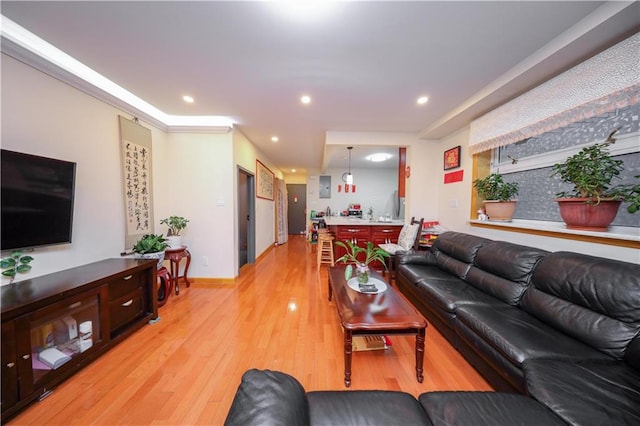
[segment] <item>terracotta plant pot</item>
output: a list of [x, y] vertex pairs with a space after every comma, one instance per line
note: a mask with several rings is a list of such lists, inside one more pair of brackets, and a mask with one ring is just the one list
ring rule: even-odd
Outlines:
[[515, 210], [517, 201], [513, 200], [509, 201], [484, 200], [484, 207], [487, 215], [491, 221], [501, 221], [506, 222], [511, 221]]
[[591, 231], [606, 232], [610, 224], [616, 217], [621, 201], [612, 199], [602, 200], [597, 204], [595, 199], [593, 203], [588, 203], [589, 198], [560, 198], [556, 200], [560, 209], [560, 214], [568, 229], [584, 230]]

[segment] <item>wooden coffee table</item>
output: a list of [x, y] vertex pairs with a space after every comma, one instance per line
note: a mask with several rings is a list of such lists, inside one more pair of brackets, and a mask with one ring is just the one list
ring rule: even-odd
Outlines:
[[[344, 276], [345, 266], [335, 266], [329, 268], [328, 279], [328, 297], [330, 302], [335, 294], [336, 307], [344, 332], [344, 354], [345, 366], [344, 379], [345, 385], [349, 388], [351, 381], [352, 337], [359, 335], [416, 335], [415, 356], [417, 381], [423, 383], [423, 365], [426, 327], [427, 323], [416, 311], [414, 307], [404, 299], [387, 283], [387, 289], [377, 294], [361, 293], [349, 287]], [[380, 275], [374, 272], [371, 276], [380, 280], [384, 281]]]

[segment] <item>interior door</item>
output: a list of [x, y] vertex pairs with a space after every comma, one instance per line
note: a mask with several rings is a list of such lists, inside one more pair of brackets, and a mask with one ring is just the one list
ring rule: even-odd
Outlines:
[[255, 262], [255, 221], [254, 214], [255, 210], [254, 185], [254, 176], [241, 169], [238, 169], [238, 197], [238, 215], [237, 219], [238, 225], [238, 269], [245, 264]]
[[306, 184], [287, 184], [287, 191], [288, 207], [287, 211], [288, 221], [288, 228], [289, 234], [305, 234], [306, 232], [307, 219], [306, 210]]

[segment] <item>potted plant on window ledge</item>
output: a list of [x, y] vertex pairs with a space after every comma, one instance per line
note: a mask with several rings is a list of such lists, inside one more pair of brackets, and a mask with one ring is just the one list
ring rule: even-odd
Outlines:
[[626, 210], [630, 213], [636, 213], [640, 207], [640, 184], [611, 186], [613, 179], [618, 178], [624, 167], [623, 161], [612, 158], [608, 150], [608, 146], [616, 141], [613, 137], [613, 132], [605, 142], [592, 145], [584, 148], [574, 155], [569, 157], [562, 163], [554, 164], [552, 176], [558, 176], [565, 182], [573, 185], [573, 190], [560, 192], [556, 194], [561, 216], [568, 229], [572, 229], [605, 232], [616, 216], [621, 202], [626, 201], [631, 203]]
[[504, 182], [502, 175], [496, 173], [492, 173], [484, 178], [477, 179], [472, 183], [476, 189], [478, 194], [484, 199], [484, 207], [489, 220], [507, 222], [511, 221], [514, 213], [517, 201], [513, 198], [518, 195], [519, 187], [518, 182]]
[[168, 244], [170, 248], [174, 249], [179, 248], [183, 246], [182, 241], [182, 237], [179, 232], [186, 227], [189, 221], [189, 220], [179, 216], [171, 216], [161, 220], [160, 224], [166, 224], [169, 228], [167, 235]]

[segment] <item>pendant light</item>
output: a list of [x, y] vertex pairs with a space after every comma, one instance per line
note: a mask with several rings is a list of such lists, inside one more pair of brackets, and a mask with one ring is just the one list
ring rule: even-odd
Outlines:
[[353, 183], [353, 176], [351, 173], [351, 152], [353, 148], [354, 147], [351, 146], [347, 147], [349, 154], [349, 167], [348, 172], [344, 173], [342, 177], [343, 181], [348, 185], [352, 185]]

